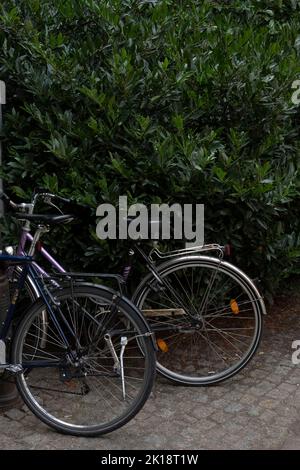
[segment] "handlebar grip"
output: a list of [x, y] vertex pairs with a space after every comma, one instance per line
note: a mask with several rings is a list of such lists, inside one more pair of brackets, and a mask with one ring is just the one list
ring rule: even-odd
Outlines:
[[0, 199], [7, 201], [5, 202], [10, 202], [10, 198], [3, 192], [0, 192]]
[[2, 192], [0, 192], [0, 199], [4, 201], [5, 204], [11, 208], [16, 209], [17, 205], [17, 204], [12, 201], [6, 193]]
[[73, 203], [75, 202], [70, 199], [55, 195], [54, 194], [54, 199], [58, 199], [56, 200], [69, 204], [69, 203]]

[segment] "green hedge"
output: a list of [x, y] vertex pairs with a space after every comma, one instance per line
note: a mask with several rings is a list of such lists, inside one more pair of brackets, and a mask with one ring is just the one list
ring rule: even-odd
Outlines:
[[[11, 194], [28, 197], [34, 186], [41, 185], [96, 207], [102, 201], [115, 202], [119, 195], [127, 195], [130, 202], [205, 202], [206, 242], [232, 242], [235, 253], [235, 262], [253, 276], [261, 278], [266, 292], [270, 294], [290, 274], [296, 271], [300, 252], [299, 213], [300, 180], [299, 175], [299, 107], [291, 102], [292, 84], [300, 76], [300, 1], [260, 0], [227, 1], [161, 0], [3, 0], [1, 4], [0, 29], [0, 78], [7, 82], [8, 102], [5, 115], [5, 162], [3, 170], [6, 188]], [[118, 266], [122, 244], [98, 242], [94, 234], [95, 225], [62, 234], [60, 229], [54, 249], [74, 267]], [[70, 247], [63, 252], [66, 241]]]

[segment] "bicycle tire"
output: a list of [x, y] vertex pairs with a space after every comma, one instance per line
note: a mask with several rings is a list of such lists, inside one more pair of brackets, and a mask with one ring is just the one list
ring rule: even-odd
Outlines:
[[[35, 302], [21, 322], [13, 339], [11, 360], [14, 364], [26, 364], [26, 370], [16, 376], [17, 387], [24, 401], [31, 410], [41, 421], [60, 432], [80, 436], [95, 436], [111, 432], [124, 425], [135, 416], [143, 406], [150, 394], [155, 377], [155, 355], [151, 336], [143, 318], [134, 306], [125, 297], [120, 297], [118, 301], [117, 314], [107, 314], [107, 305], [111, 305], [116, 295], [114, 291], [104, 287], [75, 284], [72, 289], [66, 288], [52, 293], [60, 303], [60, 309], [64, 307], [66, 313], [69, 308], [70, 302], [75, 300], [75, 307], [69, 316], [65, 315], [69, 325], [73, 326], [76, 337], [74, 344], [86, 349], [79, 360], [84, 364], [68, 365], [63, 349], [56, 337], [53, 324], [48, 325], [47, 337], [48, 345], [47, 354], [58, 358], [62, 365], [56, 367], [32, 367], [44, 352], [39, 346], [39, 332], [38, 321], [46, 307], [41, 299]], [[110, 352], [104, 340], [105, 324], [111, 328], [119, 328], [112, 339], [116, 352], [118, 347], [116, 337], [121, 335], [123, 331], [120, 326], [130, 323], [133, 337], [129, 337], [128, 343], [132, 340], [124, 355], [124, 374], [127, 389], [123, 401], [114, 395], [121, 393], [120, 378], [115, 370]], [[137, 350], [134, 345], [135, 335], [138, 339], [139, 348], [142, 343], [142, 354], [133, 356], [129, 350]], [[144, 367], [133, 373], [134, 365], [137, 358]], [[75, 317], [75, 309], [81, 319], [83, 325], [80, 330]], [[96, 383], [96, 392], [91, 394], [92, 383]], [[55, 379], [59, 389], [50, 388]], [[95, 308], [94, 317], [85, 313]], [[55, 400], [53, 392], [60, 392], [59, 398]], [[72, 384], [73, 392], [65, 389]], [[97, 318], [101, 319], [103, 330], [100, 331], [101, 322]], [[48, 384], [43, 388], [38, 384]], [[86, 306], [79, 308], [84, 301]], [[108, 399], [112, 400], [113, 405], [109, 404]], [[94, 351], [89, 349], [94, 344]], [[65, 325], [65, 335], [68, 330]], [[116, 416], [109, 417], [114, 412]]]
[[[177, 326], [174, 319], [172, 328], [178, 328], [178, 339], [180, 335], [179, 323], [181, 322], [181, 337], [174, 346], [168, 344], [169, 337], [160, 332], [159, 328], [164, 328], [165, 318], [152, 319], [147, 317], [148, 323], [153, 330], [157, 329], [156, 334], [156, 341], [161, 341], [165, 350], [157, 352], [157, 371], [164, 376], [179, 384], [192, 385], [212, 385], [227, 379], [233, 376], [246, 366], [257, 350], [262, 334], [263, 315], [265, 311], [264, 303], [254, 284], [248, 276], [232, 264], [212, 257], [187, 255], [169, 260], [157, 266], [159, 277], [168, 278], [176, 284], [175, 273], [178, 279], [179, 272], [187, 268], [196, 268], [199, 274], [206, 269], [225, 281], [236, 285], [248, 300], [247, 309], [252, 308], [255, 325], [253, 333], [248, 345], [239, 360], [215, 372], [217, 366], [212, 363], [213, 347], [212, 342], [207, 331], [211, 330], [211, 335], [219, 341], [218, 348], [221, 342], [227, 342], [220, 336], [233, 335], [229, 331], [229, 326], [220, 333], [212, 323], [219, 321], [223, 322], [227, 313], [226, 322], [230, 318], [234, 325], [239, 324], [240, 332], [233, 334], [241, 336], [236, 338], [240, 341], [245, 329], [241, 322], [247, 320], [241, 305], [239, 315], [234, 316], [228, 307], [223, 307], [222, 314], [224, 318], [218, 320], [217, 315], [211, 320], [213, 313], [211, 308], [209, 315], [208, 326], [206, 333], [196, 332], [194, 328], [188, 325], [189, 319], [186, 314], [184, 302], [189, 303], [188, 295], [184, 295], [184, 301], [180, 306], [183, 311], [181, 320], [180, 319], [179, 308], [174, 308], [175, 314], [178, 313]], [[141, 282], [134, 293], [132, 300], [145, 315], [149, 314], [154, 304], [154, 313], [158, 303], [157, 299], [158, 279], [150, 272]], [[195, 342], [194, 349], [198, 348], [197, 355], [191, 352], [191, 360], [187, 359], [185, 366], [183, 357], [189, 346], [191, 350], [192, 337]], [[170, 303], [172, 309], [176, 303], [174, 298], [180, 290], [180, 284], [177, 282], [176, 291]], [[215, 352], [216, 360], [223, 360], [228, 362], [228, 358], [219, 357]], [[167, 305], [166, 297], [164, 293], [164, 309]], [[205, 336], [209, 346], [205, 349]], [[212, 369], [208, 372], [204, 373], [204, 363], [207, 370]], [[230, 296], [227, 301], [231, 304]], [[171, 326], [171, 319], [167, 320]], [[190, 334], [195, 331], [194, 337]], [[179, 366], [180, 360], [183, 365]], [[215, 347], [216, 352], [220, 351]], [[161, 326], [156, 326], [160, 322]], [[204, 318], [202, 325], [203, 331]], [[195, 365], [198, 360], [199, 364]]]

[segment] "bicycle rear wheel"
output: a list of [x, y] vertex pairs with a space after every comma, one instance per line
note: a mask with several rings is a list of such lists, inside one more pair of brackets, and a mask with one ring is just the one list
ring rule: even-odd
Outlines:
[[262, 332], [262, 316], [264, 305], [261, 297], [253, 283], [244, 273], [231, 264], [211, 257], [201, 256], [187, 256], [169, 261], [157, 267], [159, 278], [150, 274], [141, 282], [134, 295], [133, 300], [146, 317], [151, 328], [155, 334], [158, 347], [157, 360], [157, 370], [166, 377], [176, 382], [191, 385], [211, 385], [226, 379], [239, 372], [253, 356], [258, 346]]
[[84, 436], [93, 436], [110, 432], [127, 423], [143, 406], [151, 391], [155, 373], [155, 356], [152, 341], [145, 323], [131, 303], [124, 298], [120, 298], [116, 308], [114, 292], [106, 288], [83, 285], [74, 285], [72, 289], [68, 288], [57, 291], [54, 295], [60, 305], [56, 309], [55, 319], [48, 310], [48, 322], [45, 343], [41, 347], [41, 335], [46, 334], [43, 325], [43, 318], [46, 307], [42, 300], [36, 302], [22, 321], [15, 335], [12, 350], [12, 362], [23, 366], [23, 372], [16, 377], [17, 387], [25, 402], [35, 415], [48, 425], [61, 432]]

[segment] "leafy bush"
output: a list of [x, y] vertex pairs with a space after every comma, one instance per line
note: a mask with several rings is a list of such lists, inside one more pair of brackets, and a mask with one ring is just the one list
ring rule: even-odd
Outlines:
[[[34, 186], [39, 185], [94, 206], [104, 201], [115, 203], [119, 195], [127, 195], [130, 202], [205, 202], [206, 242], [231, 242], [234, 247], [235, 262], [253, 276], [261, 278], [266, 292], [271, 294], [281, 281], [296, 269], [300, 251], [299, 222], [300, 179], [299, 174], [299, 107], [291, 102], [292, 84], [300, 75], [299, 1], [264, 0], [222, 1], [173, 0], [2, 0], [0, 26], [0, 78], [7, 82], [8, 102], [5, 115], [5, 158], [3, 170], [6, 188], [13, 194], [28, 198]], [[60, 228], [55, 250], [74, 267], [99, 267], [99, 260], [113, 269], [119, 263], [122, 245], [96, 241], [94, 224], [78, 232], [66, 230], [63, 241]], [[65, 253], [68, 242], [72, 248]]]

